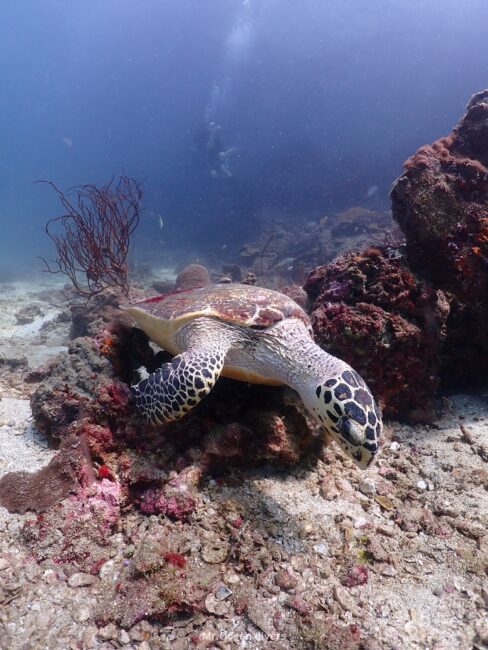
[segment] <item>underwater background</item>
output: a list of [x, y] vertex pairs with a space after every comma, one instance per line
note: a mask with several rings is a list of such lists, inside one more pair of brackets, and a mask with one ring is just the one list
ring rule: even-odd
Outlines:
[[[0, 648], [177, 650], [219, 648], [227, 650], [469, 650], [488, 647], [488, 99], [487, 0], [0, 0]], [[279, 379], [287, 385], [250, 384]]]
[[388, 210], [390, 186], [406, 158], [422, 144], [450, 131], [462, 112], [468, 97], [488, 84], [488, 49], [486, 43], [488, 4], [483, 0], [333, 0], [208, 0], [138, 1], [122, 0], [86, 0], [81, 3], [58, 0], [2, 0], [0, 11], [1, 92], [0, 97], [0, 272], [6, 275], [42, 267], [36, 256], [53, 254], [51, 244], [42, 229], [47, 219], [62, 213], [56, 195], [34, 180], [50, 179], [63, 189], [83, 183], [103, 184], [123, 171], [143, 182], [143, 212], [134, 247], [134, 257], [163, 265], [179, 252], [183, 262], [214, 253], [231, 262], [242, 244], [262, 232], [267, 220], [279, 214], [297, 225], [359, 205], [372, 210]]

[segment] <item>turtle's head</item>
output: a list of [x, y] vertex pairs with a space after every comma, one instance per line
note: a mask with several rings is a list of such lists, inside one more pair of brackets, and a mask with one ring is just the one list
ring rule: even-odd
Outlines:
[[378, 450], [378, 444], [382, 429], [381, 416], [370, 391], [363, 379], [353, 370], [346, 365], [337, 376], [331, 377], [314, 386], [314, 392], [307, 395], [306, 405], [315, 417], [349, 457], [362, 469], [366, 469], [371, 463]]

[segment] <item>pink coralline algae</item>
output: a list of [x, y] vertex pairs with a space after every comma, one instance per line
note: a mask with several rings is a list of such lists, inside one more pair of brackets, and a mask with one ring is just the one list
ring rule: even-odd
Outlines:
[[448, 336], [445, 348], [446, 382], [457, 383], [477, 377], [486, 377], [488, 365], [488, 331], [485, 325], [488, 317], [488, 89], [474, 95], [469, 102], [464, 115], [449, 135], [419, 149], [404, 165], [405, 171], [393, 184], [391, 195], [393, 216], [405, 234], [408, 261], [412, 269], [431, 281], [434, 286], [450, 293], [451, 311]]
[[189, 466], [183, 470], [174, 478], [167, 482], [161, 487], [154, 484], [141, 492], [140, 496], [135, 496], [134, 500], [144, 514], [163, 514], [172, 519], [183, 521], [187, 520], [196, 507], [196, 489], [201, 473], [197, 467]]
[[348, 362], [365, 378], [380, 402], [386, 415], [396, 415], [424, 420], [431, 416], [429, 409], [434, 392], [438, 386], [442, 346], [449, 309], [448, 301], [442, 292], [434, 290], [414, 276], [400, 257], [390, 259], [381, 248], [372, 247], [361, 253], [345, 254], [326, 266], [318, 267], [312, 272], [304, 288], [313, 302], [311, 318], [317, 342], [327, 350]]
[[186, 559], [181, 555], [177, 553], [171, 552], [165, 552], [164, 555], [164, 559], [169, 563], [179, 568], [183, 568], [184, 567], [186, 563]]
[[351, 567], [341, 580], [341, 584], [346, 587], [353, 587], [363, 585], [368, 582], [369, 575], [367, 567], [363, 565], [356, 565]]
[[34, 519], [28, 520], [22, 529], [22, 537], [29, 546], [35, 558], [40, 561], [50, 557], [55, 563], [73, 565], [77, 570], [92, 572], [107, 560], [107, 537], [115, 531], [120, 521], [120, 510], [122, 498], [120, 487], [116, 482], [105, 479], [80, 488], [73, 494]]

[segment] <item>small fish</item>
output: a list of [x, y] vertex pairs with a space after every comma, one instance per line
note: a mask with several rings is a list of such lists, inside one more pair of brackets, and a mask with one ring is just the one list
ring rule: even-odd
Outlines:
[[286, 270], [290, 270], [293, 268], [293, 264], [292, 264], [295, 260], [297, 258], [293, 257], [288, 257], [278, 262], [274, 265], [274, 269], [276, 270], [286, 268]]
[[320, 218], [319, 223], [321, 225], [323, 225], [327, 223], [329, 219], [330, 218], [326, 215], [324, 215], [324, 216]]
[[162, 230], [164, 224], [162, 216], [160, 214], [158, 215], [159, 221], [159, 226]]
[[62, 140], [65, 145], [69, 147], [72, 147], [73, 145], [73, 143], [71, 139], [67, 137], [62, 137]]
[[222, 250], [225, 250], [227, 248], [227, 244], [226, 243], [222, 245]]
[[380, 188], [376, 185], [371, 185], [368, 189], [366, 195], [367, 198], [371, 198], [376, 195], [379, 189]]

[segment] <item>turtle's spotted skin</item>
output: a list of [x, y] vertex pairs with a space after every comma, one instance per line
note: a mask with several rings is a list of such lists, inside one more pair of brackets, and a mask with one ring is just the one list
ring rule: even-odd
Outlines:
[[209, 393], [220, 375], [257, 383], [286, 384], [299, 393], [307, 409], [342, 448], [362, 468], [368, 467], [377, 452], [382, 428], [381, 417], [371, 393], [365, 382], [348, 364], [324, 351], [314, 343], [310, 322], [306, 313], [293, 300], [276, 291], [241, 284], [225, 284], [190, 288], [137, 303], [126, 308], [149, 337], [174, 355], [174, 359], [132, 387], [138, 410], [145, 419], [155, 424], [180, 418]]

